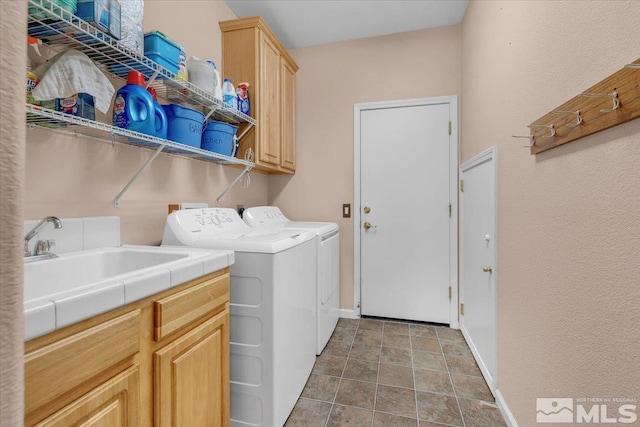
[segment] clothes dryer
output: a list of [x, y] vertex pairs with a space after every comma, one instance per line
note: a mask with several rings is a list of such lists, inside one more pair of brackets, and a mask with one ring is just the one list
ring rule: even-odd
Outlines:
[[243, 218], [246, 223], [255, 228], [265, 229], [299, 230], [311, 232], [316, 236], [317, 260], [316, 295], [316, 354], [320, 355], [336, 327], [339, 317], [339, 225], [331, 222], [318, 222], [290, 221], [277, 206], [261, 206], [246, 209], [243, 213]]
[[302, 231], [278, 229], [257, 230], [248, 226], [233, 209], [219, 208], [177, 210], [167, 217], [162, 244], [235, 250], [235, 262], [230, 269], [230, 350], [231, 426], [251, 426], [267, 427], [283, 426], [301, 393], [315, 363], [315, 319], [314, 312], [316, 265], [314, 234]]

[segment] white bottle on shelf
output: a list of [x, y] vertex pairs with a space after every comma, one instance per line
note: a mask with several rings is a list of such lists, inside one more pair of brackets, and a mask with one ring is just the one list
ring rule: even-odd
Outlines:
[[225, 107], [237, 109], [237, 101], [235, 89], [229, 78], [225, 78], [223, 83], [222, 88], [223, 103]]
[[214, 62], [210, 60], [209, 59], [208, 63], [211, 64], [214, 70], [213, 88], [213, 92], [214, 98], [219, 99], [217, 100], [223, 101], [222, 88], [222, 86], [220, 74]]

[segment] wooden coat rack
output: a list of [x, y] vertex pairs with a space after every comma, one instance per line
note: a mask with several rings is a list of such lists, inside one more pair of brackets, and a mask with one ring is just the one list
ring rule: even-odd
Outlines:
[[530, 154], [537, 154], [542, 152], [640, 117], [640, 59], [638, 59], [578, 95], [531, 123], [530, 128]]

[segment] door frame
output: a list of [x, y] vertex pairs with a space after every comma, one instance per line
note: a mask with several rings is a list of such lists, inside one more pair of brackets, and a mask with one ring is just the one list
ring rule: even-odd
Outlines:
[[458, 99], [457, 95], [448, 96], [376, 102], [354, 104], [354, 187], [353, 232], [354, 262], [353, 266], [354, 300], [354, 311], [359, 318], [361, 314], [361, 274], [360, 270], [361, 260], [360, 234], [361, 208], [360, 174], [361, 148], [360, 116], [363, 111], [369, 110], [416, 106], [424, 106], [442, 104], [449, 104], [451, 127], [450, 142], [449, 189], [451, 208], [451, 216], [449, 225], [450, 245], [450, 260], [449, 273], [451, 290], [450, 309], [450, 328], [459, 329], [458, 303], [458, 197], [457, 189], [458, 185]]
[[[480, 153], [460, 165], [460, 177], [463, 178], [464, 172], [488, 161], [493, 161], [494, 169], [494, 186], [493, 190], [494, 194], [494, 236], [493, 257], [494, 259], [492, 277], [495, 294], [494, 306], [495, 306], [494, 320], [496, 343], [495, 341], [496, 368], [495, 375], [491, 375], [484, 363], [480, 363], [481, 359], [475, 346], [470, 344], [469, 347], [492, 393], [495, 396], [498, 385], [497, 375], [498, 371], [498, 360], [497, 356], [498, 342], [498, 327], [497, 323], [498, 301], [498, 260], [497, 256], [498, 232], [498, 210], [497, 187], [498, 183], [497, 146], [493, 146], [488, 149]], [[461, 241], [460, 254], [460, 292], [461, 302], [463, 302], [463, 285], [464, 281], [463, 266], [464, 255], [465, 253], [463, 233], [464, 199], [461, 197], [460, 224]], [[472, 343], [467, 331], [461, 327], [461, 331], [467, 343]]]

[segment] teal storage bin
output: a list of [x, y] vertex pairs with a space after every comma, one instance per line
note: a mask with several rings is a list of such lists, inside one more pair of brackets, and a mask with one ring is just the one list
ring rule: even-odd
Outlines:
[[[57, 6], [64, 11], [68, 12], [72, 14], [76, 14], [77, 8], [77, 0], [51, 0], [51, 4], [54, 6], [52, 10], [56, 13], [60, 14], [60, 10], [57, 10], [55, 6]], [[36, 19], [41, 20], [54, 17], [51, 14], [46, 12], [35, 6], [30, 5], [28, 8], [28, 13], [30, 17]], [[48, 4], [41, 0], [37, 0], [37, 4], [45, 6], [48, 8]]]
[[237, 126], [222, 122], [216, 121], [208, 121], [205, 126], [202, 135], [201, 144], [201, 148], [210, 151], [221, 154], [226, 156], [235, 157], [237, 149], [235, 135], [238, 128]]
[[144, 55], [153, 61], [159, 64], [172, 73], [177, 74], [179, 67], [180, 53], [182, 49], [178, 44], [172, 41], [159, 31], [144, 34]]

